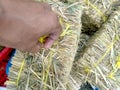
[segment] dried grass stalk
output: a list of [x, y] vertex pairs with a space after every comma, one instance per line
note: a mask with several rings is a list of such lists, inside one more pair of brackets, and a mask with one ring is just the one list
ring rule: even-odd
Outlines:
[[111, 14], [110, 18], [105, 24], [104, 23], [100, 29], [92, 38], [88, 43], [88, 45], [83, 54], [78, 61], [75, 61], [71, 72], [72, 77], [79, 83], [80, 82], [85, 82], [87, 81], [94, 85], [99, 87], [100, 89], [101, 90], [116, 90], [117, 87], [120, 87], [120, 38], [120, 7], [119, 9]]
[[[23, 68], [24, 70], [22, 74], [18, 83], [17, 90], [66, 90], [67, 88], [67, 86], [66, 86], [68, 82], [69, 76], [74, 58], [76, 53], [77, 48], [81, 29], [81, 9], [82, 11], [81, 5], [65, 4], [61, 2], [59, 2], [55, 0], [48, 0], [49, 3], [53, 8], [60, 16], [63, 20], [62, 22], [63, 30], [64, 30], [59, 39], [53, 46], [53, 47], [48, 50], [43, 49], [38, 53], [34, 55], [30, 54], [24, 54], [22, 53], [18, 51], [19, 53], [15, 55], [15, 59], [13, 62], [13, 67], [14, 65], [14, 64], [19, 65], [15, 63], [17, 58], [17, 63], [20, 58], [21, 60], [24, 55], [25, 63], [25, 67]], [[19, 67], [15, 66], [14, 69], [15, 70], [11, 69], [10, 80], [12, 79], [14, 75], [11, 73], [17, 70], [19, 71]], [[10, 85], [8, 85], [10, 89], [11, 90], [13, 90], [13, 87]], [[17, 78], [16, 74], [14, 78]], [[23, 54], [22, 55], [22, 57], [20, 56], [19, 55]], [[73, 90], [72, 87], [71, 90]]]

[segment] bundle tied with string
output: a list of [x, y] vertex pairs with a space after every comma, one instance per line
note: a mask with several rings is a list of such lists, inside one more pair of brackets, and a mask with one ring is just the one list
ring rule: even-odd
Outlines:
[[87, 45], [87, 47], [82, 55], [79, 59], [75, 61], [71, 72], [72, 77], [79, 83], [80, 82], [87, 82], [87, 81], [93, 85], [97, 86], [101, 89], [99, 90], [116, 90], [117, 87], [120, 87], [120, 8], [116, 10], [118, 11], [113, 12], [110, 17], [108, 21], [104, 24], [102, 26], [99, 30], [89, 41]]
[[[83, 9], [82, 18], [82, 34], [79, 40], [80, 40], [79, 42], [79, 46], [78, 53], [81, 53], [82, 55], [82, 52], [86, 46], [87, 40], [88, 42], [91, 37], [92, 36], [93, 36], [96, 31], [98, 31], [102, 24], [103, 24], [108, 20], [110, 15], [112, 12], [113, 11], [114, 11], [116, 6], [120, 5], [119, 1], [117, 0], [62, 0], [60, 1], [67, 2], [77, 4], [82, 2]], [[79, 58], [81, 55], [78, 54], [76, 58]]]
[[[59, 40], [54, 43], [53, 47], [48, 50], [44, 49], [41, 49], [39, 53], [35, 54], [35, 55], [27, 53], [25, 54], [19, 51], [18, 51], [13, 59], [13, 63], [12, 61], [13, 66], [10, 71], [9, 80], [10, 81], [6, 81], [8, 90], [31, 90], [65, 90], [69, 87], [67, 87], [68, 79], [72, 65], [76, 52], [81, 29], [81, 11], [82, 9], [80, 3], [79, 5], [65, 4], [61, 2], [59, 2], [55, 0], [48, 0], [47, 2], [53, 7], [54, 11], [58, 13], [60, 16], [60, 22], [63, 28], [63, 32], [60, 36]], [[72, 88], [71, 86], [71, 90], [75, 90]], [[73, 85], [75, 84], [72, 84], [73, 88], [74, 87]], [[19, 64], [20, 62], [20, 66]]]

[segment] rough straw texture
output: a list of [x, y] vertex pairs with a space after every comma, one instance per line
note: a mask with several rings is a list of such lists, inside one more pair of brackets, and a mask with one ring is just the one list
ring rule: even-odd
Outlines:
[[87, 81], [96, 86], [100, 88], [100, 90], [116, 90], [117, 87], [120, 87], [120, 51], [119, 47], [120, 45], [120, 9], [117, 9], [117, 11], [113, 12], [110, 17], [108, 21], [104, 24], [102, 26], [100, 29], [92, 38], [88, 43], [87, 47], [84, 52], [80, 59], [79, 58], [76, 62], [75, 60], [71, 73], [71, 74], [75, 80], [79, 83], [80, 82], [85, 82]]
[[[9, 89], [7, 90], [79, 90], [81, 84], [87, 81], [91, 84], [96, 86], [100, 88], [100, 90], [116, 90], [117, 87], [120, 87], [120, 31], [120, 8], [116, 7], [120, 5], [120, 3], [115, 2], [119, 0], [38, 0], [41, 1], [46, 1], [52, 6], [54, 11], [60, 15], [60, 21], [62, 25], [63, 29], [63, 33], [62, 33], [60, 38], [59, 39], [49, 50], [41, 49], [40, 52], [34, 55], [28, 53], [24, 54], [19, 51], [18, 50], [13, 60], [13, 66], [11, 69], [9, 77], [10, 81], [7, 82], [7, 86]], [[81, 6], [82, 4], [84, 8], [82, 18], [82, 22], [83, 26], [82, 29], [83, 33], [79, 36], [81, 29]], [[77, 48], [77, 45], [79, 45], [78, 51], [77, 55], [76, 53]], [[20, 74], [19, 75], [21, 69], [22, 73]], [[74, 64], [73, 62], [74, 59], [75, 59]], [[24, 64], [24, 68], [22, 67]], [[77, 42], [80, 41], [79, 43]], [[72, 71], [71, 69], [72, 66]], [[10, 82], [13, 81], [15, 82]]]
[[[78, 45], [78, 40], [80, 35], [81, 27], [81, 5], [79, 4], [74, 5], [70, 4], [65, 4], [61, 2], [54, 0], [48, 0], [49, 4], [53, 7], [54, 11], [55, 11], [59, 14], [61, 18], [60, 21], [63, 27], [63, 32], [60, 37], [59, 40], [54, 43], [53, 47], [48, 50], [43, 49], [38, 53], [34, 55], [30, 54], [24, 54], [18, 51], [13, 59], [13, 66], [10, 71], [12, 73], [9, 75], [10, 81], [7, 82], [8, 88], [11, 90], [13, 90], [13, 87], [18, 90], [65, 90], [70, 87], [72, 89], [70, 90], [75, 90], [74, 87], [74, 83], [69, 83], [69, 85], [67, 85], [69, 81], [73, 81], [71, 77], [70, 79], [69, 76], [74, 58], [75, 56]], [[18, 87], [15, 82], [15, 84], [10, 82], [11, 81], [16, 81], [18, 78], [21, 66], [23, 61], [21, 60], [25, 60], [25, 65], [23, 69], [23, 71], [18, 82]], [[20, 66], [19, 63], [19, 62], [20, 60], [21, 64]], [[24, 57], [24, 59], [21, 58]], [[17, 61], [14, 60], [18, 59], [17, 60]], [[13, 72], [14, 70], [15, 72], [15, 73]], [[14, 63], [17, 62], [18, 62], [18, 63]]]
[[[14, 56], [12, 61], [11, 64], [12, 62], [12, 67], [10, 68], [10, 72], [8, 77], [9, 79], [10, 80], [6, 82], [7, 88], [7, 90], [18, 90], [16, 88], [18, 84], [18, 80], [17, 82], [19, 76], [20, 70], [23, 66], [24, 65], [24, 61], [25, 59], [23, 53], [21, 53], [18, 51], [17, 51], [15, 56]], [[22, 74], [23, 74], [22, 72], [21, 76], [22, 78]]]
[[83, 6], [84, 4], [84, 11], [82, 17], [83, 23], [82, 21], [83, 25], [82, 31], [85, 32], [89, 32], [87, 33], [91, 35], [91, 33], [97, 31], [99, 27], [100, 29], [101, 25], [102, 24], [107, 20], [113, 9], [112, 7], [114, 2], [119, 1], [117, 0], [82, 0], [84, 1]]

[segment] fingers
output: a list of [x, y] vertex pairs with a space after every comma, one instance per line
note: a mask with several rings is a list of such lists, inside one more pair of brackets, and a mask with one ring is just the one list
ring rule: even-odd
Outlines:
[[41, 44], [38, 42], [33, 48], [29, 49], [30, 51], [28, 52], [35, 53], [39, 52], [39, 51], [41, 47]]
[[52, 46], [55, 40], [51, 34], [47, 39], [44, 45], [44, 48], [48, 49], [49, 48]]
[[[49, 35], [46, 41], [45, 40], [44, 48], [48, 49], [49, 48], [53, 45], [53, 44], [59, 37], [62, 31], [62, 27], [59, 22], [59, 20], [56, 13], [55, 15], [54, 13], [55, 17], [54, 15], [55, 19], [53, 26], [55, 24], [56, 24], [56, 28], [53, 30], [51, 30], [51, 34], [49, 34]], [[51, 25], [51, 26], [52, 26], [53, 25]]]
[[23, 52], [26, 52], [35, 53], [39, 52], [40, 48], [41, 50], [42, 44], [39, 42], [35, 43], [37, 44], [31, 45], [29, 47], [29, 44], [27, 48], [25, 47], [21, 47], [19, 50]]
[[48, 38], [46, 40], [44, 46], [44, 48], [48, 49], [49, 48], [53, 45], [53, 44], [59, 37], [62, 31], [61, 25], [56, 31], [55, 33], [50, 34]]
[[43, 8], [48, 10], [51, 11], [52, 11], [52, 10], [51, 6], [47, 3], [41, 3]]

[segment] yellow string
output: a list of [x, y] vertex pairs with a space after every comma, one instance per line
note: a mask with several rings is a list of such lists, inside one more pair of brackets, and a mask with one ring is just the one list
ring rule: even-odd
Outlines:
[[101, 12], [103, 11], [101, 11], [94, 5], [88, 0], [84, 0], [85, 3], [89, 5], [93, 8], [98, 12], [98, 15], [102, 17], [103, 21], [106, 21], [106, 16]]
[[114, 76], [115, 76], [115, 74], [118, 70], [119, 68], [120, 70], [120, 56], [117, 56], [117, 60], [115, 65], [115, 69], [113, 70], [112, 71], [108, 76], [110, 78], [114, 80], [116, 80]]
[[39, 79], [41, 79], [36, 72], [31, 69], [30, 69], [33, 74]]
[[39, 38], [39, 42], [43, 44], [44, 43], [46, 38], [47, 38], [47, 34], [46, 36], [43, 36]]
[[68, 30], [69, 30], [70, 26], [69, 24], [66, 24], [66, 29], [64, 30], [63, 31], [61, 35], [60, 36], [62, 37], [66, 35]]
[[114, 76], [115, 72], [112, 72], [107, 76], [113, 80], [116, 80]]
[[24, 59], [21, 65], [20, 69], [18, 73], [18, 76], [16, 81], [10, 81], [10, 80], [5, 83], [12, 84], [16, 84], [18, 87], [18, 85], [21, 75], [25, 62], [25, 61]]
[[19, 71], [18, 76], [16, 82], [17, 86], [18, 85], [21, 75], [23, 68], [25, 64], [25, 59], [24, 61], [23, 59], [22, 64]]
[[68, 34], [74, 30], [69, 30], [71, 25], [70, 24], [65, 22], [61, 16], [59, 19], [59, 21], [62, 26], [64, 23], [66, 27], [65, 30], [64, 29], [60, 36], [61, 37], [66, 36], [64, 35]]
[[[50, 51], [49, 63], [47, 69], [46, 68], [46, 73], [44, 81], [46, 84], [48, 80], [48, 76], [50, 71], [51, 62], [52, 64], [53, 53], [54, 52]], [[48, 89], [47, 88], [45, 84], [44, 86], [44, 90]]]
[[118, 55], [117, 60], [115, 67], [119, 69], [120, 67], [120, 55], [119, 57]]
[[[111, 44], [107, 50], [97, 62], [97, 63], [94, 64], [94, 68], [95, 68], [100, 64], [107, 54], [108, 54], [115, 43], [116, 41], [116, 37], [115, 39]], [[87, 69], [85, 66], [84, 70], [87, 74], [91, 72], [91, 69], [87, 67]]]
[[[116, 80], [114, 76], [115, 76], [115, 74], [118, 70], [119, 68], [120, 70], [120, 55], [118, 56], [117, 57], [116, 64], [115, 65], [115, 69], [111, 71], [111, 73], [107, 76], [110, 78], [114, 80]], [[115, 38], [116, 41], [119, 41], [120, 39], [118, 35], [116, 35]], [[116, 28], [116, 30], [117, 30], [117, 29]]]
[[115, 40], [114, 43], [113, 41], [107, 50], [104, 54], [97, 62], [97, 63], [94, 64], [95, 68], [96, 67], [100, 64], [107, 54], [108, 54], [115, 43]]
[[84, 70], [86, 73], [87, 74], [91, 72], [91, 70], [88, 66], [84, 66]]

